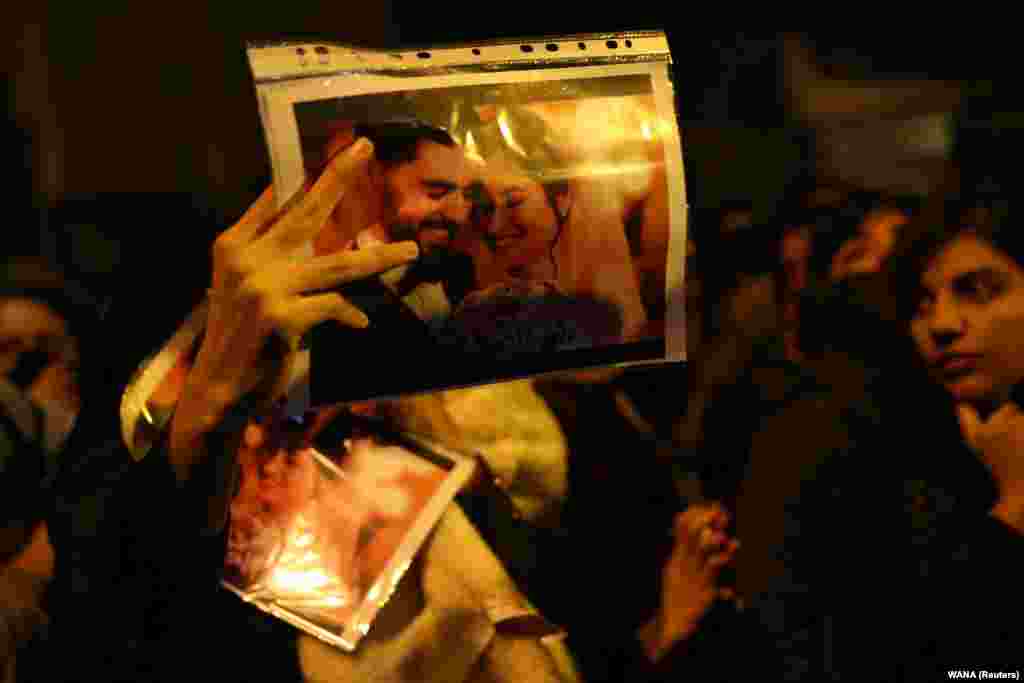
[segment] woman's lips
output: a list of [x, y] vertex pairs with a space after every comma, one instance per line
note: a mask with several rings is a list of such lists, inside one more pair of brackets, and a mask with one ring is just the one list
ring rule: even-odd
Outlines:
[[971, 373], [976, 369], [980, 356], [976, 354], [949, 354], [939, 358], [934, 365], [943, 376], [949, 378], [957, 378]]
[[525, 238], [526, 234], [525, 230], [511, 229], [492, 234], [495, 245], [499, 249], [507, 249], [519, 243]]

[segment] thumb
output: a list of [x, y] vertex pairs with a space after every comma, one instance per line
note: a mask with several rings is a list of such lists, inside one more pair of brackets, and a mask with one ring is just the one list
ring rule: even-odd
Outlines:
[[673, 533], [674, 537], [677, 542], [685, 537], [687, 530], [687, 517], [685, 513], [677, 513], [673, 520]]
[[388, 241], [385, 230], [378, 222], [356, 234], [356, 244], [359, 249], [365, 249], [386, 244]]
[[1021, 410], [1013, 400], [1006, 400], [999, 408], [990, 419], [989, 422], [997, 421], [1003, 424], [1016, 419], [1021, 415]]
[[965, 439], [969, 446], [975, 449], [977, 442], [977, 438], [982, 425], [982, 421], [976, 409], [972, 406], [966, 403], [959, 403], [956, 409], [959, 422]]

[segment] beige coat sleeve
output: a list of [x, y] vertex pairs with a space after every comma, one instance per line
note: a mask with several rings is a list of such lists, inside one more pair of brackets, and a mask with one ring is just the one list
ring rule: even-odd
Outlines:
[[[568, 653], [554, 640], [537, 636], [545, 622], [525, 600], [494, 555], [458, 506], [454, 504], [440, 521], [427, 545], [357, 650], [349, 655], [305, 634], [300, 635], [299, 653], [305, 679], [311, 683], [441, 683], [479, 683], [503, 681], [522, 683], [556, 683], [576, 680]], [[514, 623], [524, 628], [514, 631], [508, 625]]]
[[529, 379], [492, 385], [449, 391], [443, 394], [445, 408], [469, 447], [480, 452], [495, 475], [501, 479], [508, 494], [524, 518], [533, 523], [555, 522], [562, 503], [568, 493], [568, 449], [566, 440], [557, 419]]

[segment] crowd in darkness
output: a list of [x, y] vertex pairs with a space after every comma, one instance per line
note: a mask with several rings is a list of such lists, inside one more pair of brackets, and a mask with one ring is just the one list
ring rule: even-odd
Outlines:
[[[338, 653], [225, 592], [218, 582], [232, 531], [212, 508], [226, 493], [217, 469], [235, 463], [227, 444], [245, 435], [247, 485], [254, 491], [287, 448], [272, 425], [276, 414], [252, 403], [282, 370], [264, 352], [274, 329], [300, 333], [329, 316], [360, 328], [358, 316], [341, 301], [315, 311], [286, 286], [290, 255], [265, 244], [283, 245], [338, 219], [332, 208], [361, 167], [390, 149], [386, 131], [364, 130], [374, 149], [347, 146], [300, 207], [278, 215], [265, 194], [240, 218], [200, 207], [191, 199], [155, 212], [144, 197], [42, 209], [31, 178], [31, 141], [13, 122], [4, 132], [24, 155], [25, 174], [13, 180], [0, 304], [0, 681], [111, 680], [349, 680], [430, 681], [935, 680], [951, 671], [1020, 672], [1024, 535], [1024, 248], [1012, 175], [1013, 139], [966, 125], [958, 131], [949, 180], [923, 195], [888, 192], [812, 173], [798, 174], [768, 211], [755, 201], [717, 200], [691, 212], [686, 265], [688, 363], [564, 374], [358, 406], [401, 427], [433, 430], [452, 445], [477, 445], [500, 485], [504, 508], [476, 483], [460, 493], [403, 581], [413, 615], [384, 618], [357, 655]], [[132, 374], [208, 289], [212, 291], [208, 323], [162, 437], [141, 461], [123, 443], [119, 399]], [[359, 249], [323, 250], [348, 274], [370, 275], [413, 262], [434, 245], [424, 239], [440, 213], [419, 217], [406, 237]], [[488, 615], [498, 594], [559, 627], [560, 639]], [[122, 225], [147, 215], [146, 230], [103, 251], [103, 216]], [[427, 149], [451, 147], [434, 137], [385, 169], [406, 169]], [[276, 272], [258, 295], [273, 305], [251, 308], [253, 274]]]

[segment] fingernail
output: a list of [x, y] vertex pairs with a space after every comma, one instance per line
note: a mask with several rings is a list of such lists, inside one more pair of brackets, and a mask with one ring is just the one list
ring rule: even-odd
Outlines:
[[403, 258], [414, 259], [418, 258], [420, 254], [420, 250], [418, 244], [414, 241], [408, 241], [400, 243], [401, 249], [400, 253]]
[[353, 145], [353, 153], [359, 161], [370, 157], [373, 151], [373, 145], [371, 141], [365, 137], [360, 139]]

